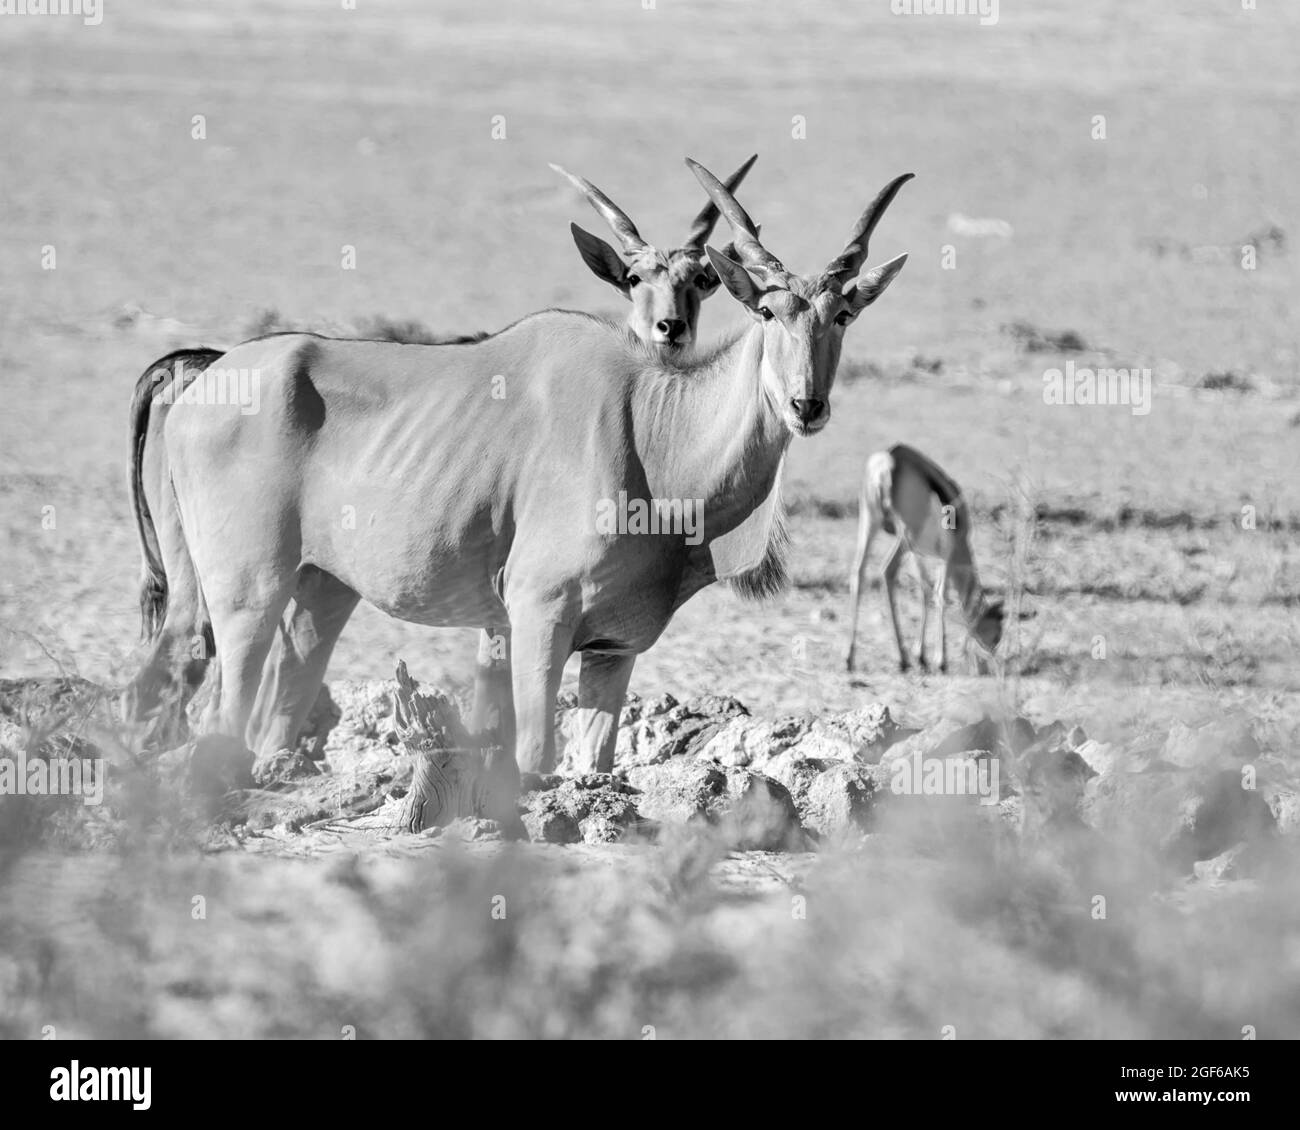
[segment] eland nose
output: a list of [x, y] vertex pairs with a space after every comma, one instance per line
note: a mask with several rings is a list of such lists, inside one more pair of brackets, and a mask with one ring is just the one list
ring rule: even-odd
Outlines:
[[812, 399], [791, 399], [791, 405], [796, 415], [802, 424], [807, 425], [813, 423], [823, 415], [825, 408], [825, 401], [813, 397]]
[[686, 324], [684, 320], [678, 319], [667, 319], [657, 322], [656, 329], [668, 342], [675, 342], [686, 332]]

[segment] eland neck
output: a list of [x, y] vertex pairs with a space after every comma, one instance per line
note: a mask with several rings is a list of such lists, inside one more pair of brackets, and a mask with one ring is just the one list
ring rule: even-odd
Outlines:
[[643, 462], [651, 492], [658, 498], [703, 499], [706, 539], [733, 528], [745, 520], [773, 491], [790, 438], [761, 380], [762, 332], [755, 326], [721, 347], [715, 354], [684, 370], [662, 369], [639, 381], [633, 407], [637, 452]]

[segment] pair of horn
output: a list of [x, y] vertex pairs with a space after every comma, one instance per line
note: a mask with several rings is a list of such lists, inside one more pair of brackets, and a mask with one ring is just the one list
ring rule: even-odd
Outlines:
[[[553, 162], [550, 167], [565, 177], [584, 195], [595, 210], [605, 219], [627, 253], [633, 255], [644, 251], [650, 246], [639, 234], [631, 219], [598, 188], [588, 180], [570, 173]], [[712, 233], [720, 214], [719, 207], [710, 194], [710, 201], [694, 219], [683, 247], [692, 250], [702, 250]], [[733, 199], [730, 194], [738, 188], [757, 158], [755, 153], [729, 177], [723, 189], [728, 199]]]
[[[784, 266], [762, 246], [756, 225], [732, 194], [731, 186], [722, 184], [712, 173], [694, 160], [687, 158], [686, 162], [733, 230], [735, 247], [744, 266], [769, 275], [786, 273]], [[859, 218], [842, 252], [829, 262], [822, 275], [824, 280], [843, 286], [858, 275], [867, 256], [869, 240], [880, 219], [901, 188], [914, 174], [908, 173], [895, 178], [877, 196]]]

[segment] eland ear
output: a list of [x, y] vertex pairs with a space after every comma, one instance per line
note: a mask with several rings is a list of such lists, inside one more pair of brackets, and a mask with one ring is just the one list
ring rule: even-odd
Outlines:
[[901, 270], [908, 257], [905, 253], [871, 270], [859, 278], [851, 290], [844, 295], [855, 315], [875, 301], [885, 290]]
[[585, 263], [596, 276], [626, 294], [628, 290], [626, 280], [628, 272], [627, 266], [615, 250], [605, 241], [581, 228], [575, 223], [571, 223], [571, 233]]
[[750, 311], [755, 313], [760, 292], [759, 288], [750, 274], [740, 263], [726, 256], [709, 246], [705, 250], [711, 264], [729, 293]]

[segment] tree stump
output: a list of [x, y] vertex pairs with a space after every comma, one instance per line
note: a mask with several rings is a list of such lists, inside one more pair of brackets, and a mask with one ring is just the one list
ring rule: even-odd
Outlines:
[[481, 745], [470, 737], [462, 724], [456, 703], [442, 692], [422, 693], [402, 660], [396, 670], [397, 687], [393, 694], [396, 733], [403, 750], [412, 758], [413, 776], [395, 828], [415, 833], [431, 827], [444, 826], [461, 817], [481, 817], [486, 800], [485, 757]]

